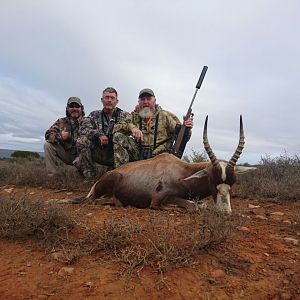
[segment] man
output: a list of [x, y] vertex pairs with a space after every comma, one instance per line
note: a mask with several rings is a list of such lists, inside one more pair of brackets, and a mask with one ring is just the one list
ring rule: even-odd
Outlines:
[[[140, 91], [139, 95], [138, 104], [130, 117], [116, 125], [114, 128], [114, 157], [115, 167], [117, 167], [128, 162], [153, 157], [168, 150], [171, 146], [173, 136], [175, 132], [180, 125], [180, 121], [175, 115], [170, 112], [163, 110], [160, 106], [156, 104], [156, 99], [154, 93], [151, 89], [147, 88]], [[190, 129], [193, 127], [193, 122], [192, 118], [185, 121], [185, 126]], [[189, 130], [187, 139], [189, 139], [191, 135], [191, 130]]]
[[53, 177], [59, 173], [58, 165], [62, 162], [71, 166], [77, 154], [76, 145], [76, 141], [78, 137], [79, 125], [84, 116], [84, 108], [81, 101], [78, 97], [70, 97], [67, 102], [66, 111], [66, 117], [58, 119], [50, 128], [46, 131], [45, 136], [46, 143], [44, 145], [45, 160], [47, 173], [49, 177]]
[[98, 110], [91, 112], [87, 119], [86, 117], [81, 124], [77, 146], [79, 154], [74, 163], [77, 168], [83, 171], [83, 176], [88, 180], [93, 179], [96, 174], [96, 169], [95, 162], [107, 166], [112, 167], [114, 163], [113, 158], [113, 139], [112, 135], [114, 124], [128, 117], [130, 114], [117, 107], [118, 101], [118, 93], [114, 88], [109, 87], [103, 90], [101, 101], [103, 106], [103, 110]]

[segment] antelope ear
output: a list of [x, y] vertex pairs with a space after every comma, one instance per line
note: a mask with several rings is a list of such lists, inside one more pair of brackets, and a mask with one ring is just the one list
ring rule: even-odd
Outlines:
[[206, 174], [208, 173], [206, 169], [202, 169], [204, 170], [201, 170], [188, 177], [183, 179], [183, 180], [187, 180], [195, 178], [202, 178], [208, 175]]
[[254, 167], [238, 166], [237, 167], [236, 165], [235, 170], [238, 174], [245, 173], [252, 170], [256, 170], [258, 168]]

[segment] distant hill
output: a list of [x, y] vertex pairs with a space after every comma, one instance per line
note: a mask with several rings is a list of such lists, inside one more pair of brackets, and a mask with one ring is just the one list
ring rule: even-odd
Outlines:
[[[11, 158], [11, 154], [16, 151], [18, 151], [18, 150], [2, 149], [0, 149], [0, 158]], [[31, 152], [36, 152], [40, 154], [42, 156], [44, 156], [44, 152], [41, 152], [33, 151]]]

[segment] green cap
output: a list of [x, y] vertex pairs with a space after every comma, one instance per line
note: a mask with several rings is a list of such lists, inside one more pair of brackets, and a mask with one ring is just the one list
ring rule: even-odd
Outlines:
[[70, 97], [67, 102], [67, 106], [68, 105], [72, 103], [76, 103], [80, 105], [81, 107], [82, 105], [80, 98], [76, 97]]
[[155, 97], [153, 90], [152, 90], [148, 88], [144, 88], [146, 89], [142, 89], [139, 93], [139, 97], [140, 99], [142, 95], [147, 94]]

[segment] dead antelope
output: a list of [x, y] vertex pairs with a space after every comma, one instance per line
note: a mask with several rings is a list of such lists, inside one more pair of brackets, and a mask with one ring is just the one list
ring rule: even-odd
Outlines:
[[[210, 161], [197, 163], [189, 163], [184, 161], [169, 153], [164, 153], [150, 159], [132, 162], [106, 173], [94, 184], [85, 200], [91, 200], [98, 204], [112, 204], [122, 206], [133, 206], [139, 208], [150, 208], [159, 209], [170, 204], [185, 208], [189, 210], [195, 210], [195, 203], [189, 199], [197, 198], [202, 199], [210, 195], [212, 195], [218, 209], [227, 212], [231, 212], [230, 195], [231, 186], [235, 183], [237, 174], [246, 172], [256, 168], [248, 167], [236, 166], [236, 163], [244, 147], [244, 135], [242, 117], [240, 115], [240, 126], [239, 143], [235, 152], [229, 162], [218, 160], [210, 147], [207, 136], [207, 129], [208, 115], [205, 121], [203, 136], [204, 147], [209, 157]], [[104, 195], [109, 196], [109, 198], [103, 198]]]

